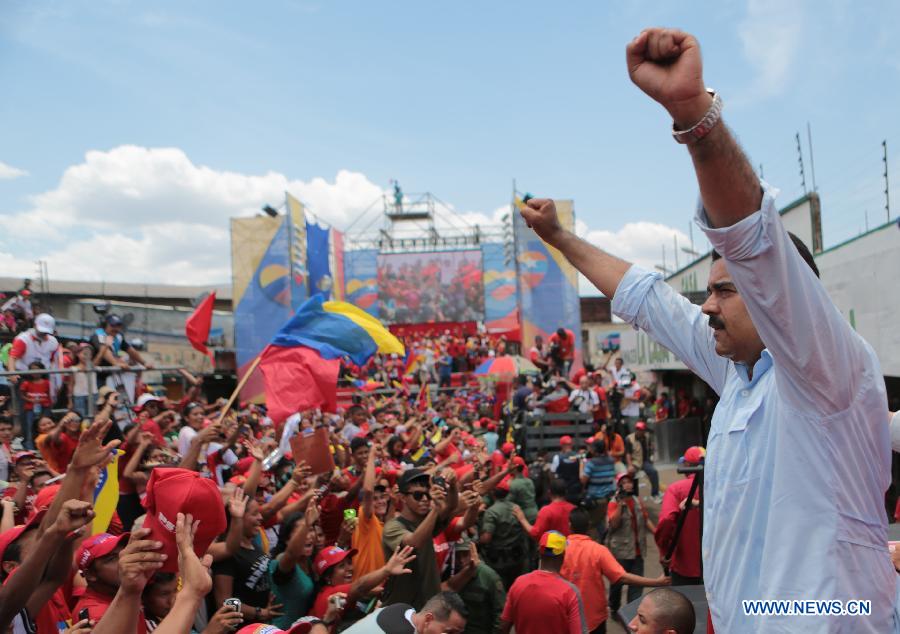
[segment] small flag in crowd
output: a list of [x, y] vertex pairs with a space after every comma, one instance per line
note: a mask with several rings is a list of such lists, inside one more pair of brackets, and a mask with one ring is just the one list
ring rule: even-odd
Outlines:
[[216, 299], [216, 295], [213, 291], [199, 304], [191, 315], [187, 318], [185, 326], [186, 336], [193, 347], [207, 356], [211, 356], [211, 352], [206, 346], [210, 331], [214, 304]]
[[297, 411], [318, 408], [335, 412], [337, 401], [337, 379], [341, 358], [347, 357], [353, 363], [359, 366], [366, 364], [376, 352], [402, 355], [406, 352], [402, 343], [375, 318], [353, 305], [345, 302], [323, 301], [322, 295], [315, 295], [299, 307], [298, 311], [278, 332], [261, 354], [260, 367], [264, 376], [269, 418], [278, 423]]
[[117, 465], [119, 457], [125, 452], [114, 448], [114, 457], [99, 474], [99, 478], [94, 490], [93, 498], [95, 517], [93, 521], [92, 535], [95, 535], [106, 532], [110, 524], [118, 502], [119, 496], [118, 469]]

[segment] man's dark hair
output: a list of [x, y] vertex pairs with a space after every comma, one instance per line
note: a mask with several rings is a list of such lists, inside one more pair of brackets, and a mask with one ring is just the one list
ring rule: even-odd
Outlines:
[[594, 455], [600, 456], [606, 452], [606, 442], [602, 439], [595, 439], [589, 446], [592, 453]]
[[522, 386], [526, 386], [528, 382], [528, 378], [524, 375], [520, 375], [517, 379], [519, 385]]
[[[817, 278], [820, 278], [820, 273], [812, 254], [806, 245], [799, 237], [789, 231], [788, 234], [795, 247], [802, 258], [813, 271]], [[712, 252], [712, 260], [713, 262], [722, 258], [721, 254], [714, 250]]]
[[652, 612], [654, 621], [661, 627], [672, 629], [678, 634], [693, 634], [696, 624], [696, 615], [691, 601], [681, 593], [669, 588], [657, 588], [645, 595], [645, 600], [649, 599], [653, 606]]
[[369, 446], [368, 440], [360, 436], [356, 436], [351, 440], [350, 447], [351, 453], [354, 453], [360, 448]]
[[424, 613], [428, 612], [432, 613], [437, 620], [443, 622], [447, 621], [451, 616], [454, 611], [464, 618], [468, 618], [468, 611], [462, 599], [457, 593], [447, 591], [439, 593], [428, 600], [425, 604], [420, 612]]
[[557, 329], [556, 333], [560, 339], [565, 339], [567, 336], [566, 332], [564, 328], [561, 327]]
[[567, 490], [567, 486], [565, 481], [558, 478], [551, 480], [550, 489], [551, 496], [556, 497], [565, 497]]
[[586, 511], [579, 508], [575, 508], [570, 512], [569, 519], [569, 523], [572, 533], [585, 535], [588, 533], [590, 524], [589, 517]]

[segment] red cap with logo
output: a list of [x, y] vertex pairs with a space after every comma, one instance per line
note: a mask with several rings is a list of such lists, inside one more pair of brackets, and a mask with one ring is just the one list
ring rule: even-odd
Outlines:
[[130, 534], [126, 533], [116, 536], [106, 533], [100, 533], [90, 537], [82, 543], [76, 554], [75, 561], [79, 570], [86, 571], [95, 560], [110, 554], [123, 541], [127, 542]]
[[560, 445], [571, 444], [572, 444], [572, 437], [568, 435], [565, 435], [561, 437], [559, 441]]
[[332, 567], [342, 562], [346, 558], [354, 556], [358, 551], [355, 549], [345, 550], [337, 546], [333, 546], [320, 551], [315, 560], [314, 567], [317, 574], [321, 576], [326, 571]]
[[194, 540], [194, 549], [199, 557], [203, 557], [211, 543], [226, 529], [227, 525], [223, 501], [218, 488], [214, 482], [193, 471], [179, 468], [154, 469], [146, 488], [146, 496], [142, 503], [147, 512], [143, 526], [152, 530], [147, 539], [163, 542], [162, 552], [168, 556], [161, 569], [165, 572], [178, 572], [178, 554], [175, 536], [177, 513], [192, 514], [194, 521], [200, 521]]
[[693, 446], [687, 449], [681, 460], [684, 463], [698, 465], [704, 461], [706, 452], [704, 448], [699, 446]]

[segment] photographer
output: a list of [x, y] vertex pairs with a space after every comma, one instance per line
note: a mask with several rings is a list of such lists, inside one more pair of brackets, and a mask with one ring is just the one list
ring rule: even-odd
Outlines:
[[[634, 478], [630, 473], [623, 473], [616, 476], [616, 491], [607, 508], [608, 528], [606, 544], [625, 571], [637, 575], [644, 575], [644, 555], [647, 551], [646, 544], [646, 533], [655, 533], [655, 527], [636, 493]], [[612, 613], [617, 613], [621, 605], [621, 596], [624, 583], [618, 582], [610, 586], [609, 606]], [[628, 586], [627, 603], [635, 601], [640, 597], [642, 590], [636, 586]]]
[[634, 433], [628, 435], [625, 439], [625, 456], [627, 468], [630, 473], [635, 474], [639, 471], [644, 471], [651, 485], [651, 496], [656, 503], [661, 503], [659, 492], [659, 475], [653, 463], [653, 458], [655, 451], [654, 443], [648, 431], [645, 421], [637, 421]]
[[[669, 567], [674, 585], [698, 585], [703, 583], [701, 563], [700, 520], [699, 492], [688, 502], [688, 498], [696, 473], [687, 473], [683, 479], [674, 483], [667, 488], [663, 499], [655, 538], [663, 565]], [[702, 467], [706, 453], [703, 447], [695, 446], [689, 448], [678, 462], [687, 467]], [[690, 504], [670, 562], [663, 560], [674, 539], [679, 516], [685, 513], [688, 504]]]
[[594, 410], [599, 407], [599, 395], [590, 387], [590, 380], [587, 375], [580, 377], [578, 388], [571, 391], [568, 398], [571, 411], [576, 411], [582, 414], [589, 414], [593, 415]]

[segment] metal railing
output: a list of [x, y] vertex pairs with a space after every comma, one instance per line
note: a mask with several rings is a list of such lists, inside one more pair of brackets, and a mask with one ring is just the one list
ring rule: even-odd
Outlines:
[[[0, 377], [47, 375], [73, 375], [79, 373], [95, 376], [95, 380], [88, 380], [88, 416], [93, 416], [95, 412], [97, 392], [91, 388], [96, 382], [97, 375], [120, 375], [124, 373], [133, 373], [149, 371], [154, 372], [163, 372], [184, 370], [184, 366], [178, 365], [153, 366], [151, 369], [144, 366], [132, 366], [125, 368], [118, 366], [95, 366], [91, 365], [85, 369], [80, 369], [76, 367], [64, 368], [55, 368], [35, 370], [16, 370], [12, 371], [6, 370], [0, 371]], [[17, 400], [19, 398], [17, 389], [11, 390], [13, 407], [16, 414], [20, 414]], [[124, 391], [124, 386], [120, 383], [117, 387], [117, 391]]]

